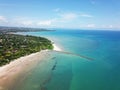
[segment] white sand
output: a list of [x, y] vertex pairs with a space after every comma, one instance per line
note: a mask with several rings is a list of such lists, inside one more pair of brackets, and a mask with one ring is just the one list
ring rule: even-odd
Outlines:
[[59, 45], [53, 44], [54, 50], [57, 51], [62, 51], [62, 49], [57, 46]]
[[13, 61], [9, 64], [5, 65], [1, 67], [0, 68], [0, 90], [8, 90], [11, 84], [16, 82], [17, 80], [21, 75], [22, 73], [23, 75], [23, 71], [25, 73], [31, 70], [33, 66], [34, 66], [41, 60], [48, 55], [46, 50], [43, 51], [31, 54], [30, 55], [19, 58], [18, 59]]

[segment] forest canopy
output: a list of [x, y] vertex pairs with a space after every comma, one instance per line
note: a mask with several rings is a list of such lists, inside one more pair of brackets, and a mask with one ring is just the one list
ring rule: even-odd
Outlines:
[[32, 36], [26, 35], [27, 36], [12, 34], [0, 34], [0, 66], [4, 65], [15, 59], [16, 59], [22, 56], [29, 55], [29, 54], [37, 52], [42, 50], [49, 49], [53, 49], [52, 42], [49, 40], [45, 38], [41, 37]]

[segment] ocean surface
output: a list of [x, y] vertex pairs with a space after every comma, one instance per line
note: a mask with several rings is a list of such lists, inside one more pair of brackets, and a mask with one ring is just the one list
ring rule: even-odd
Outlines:
[[[30, 35], [46, 37], [51, 40], [55, 42], [63, 51], [73, 53], [75, 53], [73, 54], [62, 53], [53, 51], [50, 51], [49, 56], [49, 57], [44, 60], [36, 65], [29, 73], [26, 73], [24, 79], [20, 80], [22, 81], [17, 83], [13, 86], [13, 90], [120, 90], [120, 32], [118, 31], [113, 31], [83, 30], [70, 30], [64, 29], [66, 30], [60, 29], [56, 29], [56, 31], [42, 32], [27, 32], [19, 33], [25, 35]], [[90, 60], [86, 58], [79, 57], [79, 56], [76, 55], [82, 55], [86, 57], [90, 57], [94, 60]]]

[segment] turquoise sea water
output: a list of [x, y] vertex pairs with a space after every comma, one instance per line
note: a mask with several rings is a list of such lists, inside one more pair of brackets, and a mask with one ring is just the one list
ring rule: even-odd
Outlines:
[[49, 58], [47, 58], [41, 62], [36, 65], [31, 71], [31, 72], [26, 74], [24, 78], [20, 83], [18, 82], [12, 90], [120, 90], [120, 32], [116, 31], [100, 31], [74, 30], [59, 30], [48, 32], [26, 32], [21, 34], [26, 34], [30, 35], [47, 37], [48, 38], [52, 40], [65, 51], [77, 54], [82, 55], [93, 58], [95, 60], [88, 60], [84, 58], [80, 58], [80, 57], [74, 55], [56, 52], [53, 51], [49, 52]]

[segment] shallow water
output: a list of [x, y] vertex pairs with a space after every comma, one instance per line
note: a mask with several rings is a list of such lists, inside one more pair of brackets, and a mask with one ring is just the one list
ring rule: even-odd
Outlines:
[[24, 79], [20, 82], [22, 83], [16, 83], [18, 84], [14, 85], [13, 84], [14, 90], [120, 90], [120, 32], [114, 31], [87, 31], [81, 30], [83, 31], [77, 30], [56, 30], [58, 31], [48, 32], [30, 32], [20, 33], [23, 34], [27, 34], [37, 36], [43, 36], [48, 38], [52, 40], [65, 51], [89, 57], [94, 58], [94, 60], [89, 60], [85, 58], [81, 58], [77, 56], [70, 54], [61, 53], [57, 52], [50, 52], [50, 57], [49, 57], [36, 65], [32, 70], [30, 73], [26, 73]]

